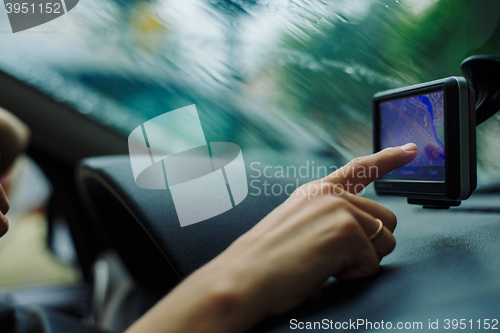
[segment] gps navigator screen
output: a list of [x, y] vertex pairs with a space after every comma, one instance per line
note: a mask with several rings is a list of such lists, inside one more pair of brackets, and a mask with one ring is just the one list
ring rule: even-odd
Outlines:
[[445, 181], [444, 108], [444, 98], [443, 90], [422, 95], [399, 99], [386, 101], [379, 103], [380, 119], [380, 149], [403, 145], [407, 143], [415, 143], [418, 147], [418, 155], [412, 162], [401, 168], [388, 173], [383, 179], [426, 181]]

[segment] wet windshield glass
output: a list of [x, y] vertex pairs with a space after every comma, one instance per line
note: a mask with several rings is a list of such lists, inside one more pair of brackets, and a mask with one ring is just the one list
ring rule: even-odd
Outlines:
[[[208, 141], [228, 141], [237, 143], [244, 149], [251, 148], [302, 151], [335, 157], [342, 162], [371, 151], [371, 100], [374, 92], [460, 74], [459, 63], [469, 55], [486, 53], [500, 56], [500, 1], [436, 0], [337, 0], [255, 0], [251, 1], [209, 0], [88, 0], [82, 2], [64, 17], [24, 33], [1, 35], [0, 68], [44, 90], [82, 113], [127, 135], [145, 120], [182, 106], [196, 103]], [[478, 127], [479, 165], [491, 175], [500, 174], [500, 155], [490, 153], [500, 151], [500, 115]], [[9, 30], [7, 18], [2, 15], [1, 29]], [[29, 52], [36, 47], [36, 57]]]

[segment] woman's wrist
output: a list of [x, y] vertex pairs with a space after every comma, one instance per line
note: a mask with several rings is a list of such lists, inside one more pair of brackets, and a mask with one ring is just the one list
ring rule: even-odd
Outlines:
[[[267, 316], [269, 312], [267, 308], [267, 303], [264, 298], [262, 293], [263, 289], [256, 285], [258, 282], [254, 279], [248, 279], [259, 275], [257, 274], [249, 274], [247, 265], [233, 265], [231, 258], [225, 258], [224, 254], [196, 272], [186, 280], [183, 287], [191, 289], [199, 289], [198, 297], [202, 297], [207, 304], [200, 304], [200, 308], [212, 307], [212, 315], [206, 317], [207, 325], [203, 328], [216, 328], [213, 332], [240, 332], [245, 331]], [[214, 318], [216, 318], [216, 322], [209, 323]]]
[[221, 261], [217, 258], [191, 275], [150, 311], [127, 331], [127, 333], [150, 332], [221, 332], [241, 332], [246, 331], [266, 316], [265, 303], [256, 297], [258, 290], [243, 281], [239, 281], [240, 275], [237, 269], [232, 270]]

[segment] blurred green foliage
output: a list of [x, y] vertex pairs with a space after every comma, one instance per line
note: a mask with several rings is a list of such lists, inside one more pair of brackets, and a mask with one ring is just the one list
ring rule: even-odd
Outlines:
[[[298, 23], [300, 34], [291, 29], [281, 41], [288, 54], [284, 62], [280, 54], [281, 66], [270, 70], [277, 72], [277, 84], [282, 90], [278, 102], [289, 116], [307, 126], [306, 118], [319, 125], [330, 134], [336, 142], [354, 155], [367, 154], [371, 149], [371, 101], [374, 93], [391, 88], [424, 82], [454, 75], [460, 76], [459, 65], [468, 56], [475, 54], [490, 54], [500, 56], [500, 1], [484, 0], [444, 0], [429, 2], [427, 6], [417, 1], [386, 1], [373, 2], [367, 14], [360, 18], [342, 17], [328, 11], [309, 17], [307, 22]], [[479, 129], [479, 146], [486, 139], [500, 141], [499, 137]]]

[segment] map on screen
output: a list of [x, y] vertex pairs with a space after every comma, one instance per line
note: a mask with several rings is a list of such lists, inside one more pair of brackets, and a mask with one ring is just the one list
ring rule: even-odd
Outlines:
[[383, 179], [413, 180], [444, 181], [445, 177], [444, 120], [444, 97], [443, 90], [423, 95], [388, 101], [380, 103], [380, 139], [381, 149], [402, 145], [412, 142], [418, 146], [418, 154], [414, 161], [399, 169], [393, 171], [386, 175]]

